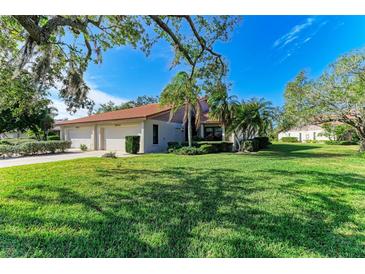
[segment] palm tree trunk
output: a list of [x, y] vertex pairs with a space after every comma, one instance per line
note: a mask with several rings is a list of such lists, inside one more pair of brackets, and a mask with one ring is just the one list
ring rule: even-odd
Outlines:
[[188, 125], [188, 144], [190, 148], [192, 145], [192, 119], [191, 110], [191, 106], [189, 103], [188, 108], [188, 115], [187, 119]]

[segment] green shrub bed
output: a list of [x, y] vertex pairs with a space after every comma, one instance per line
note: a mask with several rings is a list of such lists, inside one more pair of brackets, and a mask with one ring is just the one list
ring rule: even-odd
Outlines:
[[232, 152], [232, 148], [233, 144], [231, 142], [217, 141], [200, 141], [198, 142], [193, 142], [192, 147], [189, 147], [187, 142], [183, 142], [180, 144], [177, 142], [168, 142], [168, 151], [169, 153], [173, 153], [181, 155], [194, 155], [214, 153], [227, 152]]
[[67, 149], [71, 147], [71, 141], [36, 141], [34, 142], [22, 143], [15, 145], [0, 145], [0, 156], [5, 157], [3, 156], [10, 157], [17, 155], [21, 155], [24, 156], [41, 154], [48, 153], [64, 152]]

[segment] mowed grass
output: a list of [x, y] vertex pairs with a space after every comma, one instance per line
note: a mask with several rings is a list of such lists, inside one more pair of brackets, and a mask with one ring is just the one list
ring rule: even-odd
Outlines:
[[335, 146], [311, 144], [274, 144], [268, 149], [255, 154], [241, 155], [232, 153], [196, 156], [180, 156], [163, 154], [147, 155], [131, 158], [111, 159], [93, 158], [0, 169], [0, 257], [365, 257], [365, 158], [358, 157], [355, 146]]

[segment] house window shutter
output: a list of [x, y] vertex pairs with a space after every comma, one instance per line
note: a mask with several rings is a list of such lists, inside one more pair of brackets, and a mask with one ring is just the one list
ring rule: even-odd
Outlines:
[[155, 125], [154, 123], [153, 128], [153, 144], [158, 144], [158, 138], [159, 140], [158, 135], [158, 125]]

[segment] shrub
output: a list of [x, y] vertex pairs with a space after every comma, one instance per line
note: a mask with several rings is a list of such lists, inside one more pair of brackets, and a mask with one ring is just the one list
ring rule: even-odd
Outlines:
[[172, 149], [176, 149], [181, 147], [181, 145], [177, 142], [169, 142], [167, 143], [168, 149], [168, 150]]
[[15, 149], [13, 145], [0, 145], [0, 156], [2, 157], [6, 157], [4, 156], [10, 157], [15, 153]]
[[297, 137], [282, 137], [281, 140], [283, 142], [294, 143], [299, 142]]
[[140, 136], [126, 136], [125, 145], [126, 152], [132, 154], [137, 154], [140, 148]]
[[242, 151], [249, 152], [254, 152], [258, 151], [260, 147], [259, 146], [259, 141], [256, 139], [250, 139], [252, 140], [247, 140], [243, 141], [241, 148]]
[[88, 149], [87, 145], [83, 144], [80, 144], [80, 150], [84, 152], [88, 150]]
[[254, 140], [257, 140], [259, 144], [259, 148], [262, 149], [266, 148], [270, 143], [269, 138], [267, 137], [255, 137]]
[[116, 155], [116, 153], [114, 152], [108, 152], [104, 154], [100, 157], [107, 158], [117, 158]]
[[12, 143], [7, 140], [0, 140], [0, 145], [13, 145], [13, 143]]
[[47, 139], [48, 140], [50, 141], [55, 140], [60, 140], [60, 137], [57, 135], [50, 135], [52, 136], [48, 136]]
[[34, 142], [24, 143], [14, 146], [17, 150], [17, 154], [24, 155], [33, 155], [43, 153], [54, 153], [58, 151], [64, 152], [66, 149], [71, 147], [71, 142], [69, 141], [37, 141], [39, 142]]
[[200, 148], [196, 147], [182, 146], [184, 147], [178, 148], [180, 149], [175, 149], [174, 153], [180, 155], [198, 155], [203, 154], [202, 150]]
[[10, 157], [16, 155], [22, 155], [24, 156], [29, 155], [33, 155], [43, 153], [54, 153], [58, 151], [64, 151], [71, 146], [71, 141], [40, 141], [38, 142], [33, 142], [23, 143], [16, 145], [0, 145], [0, 156], [6, 156]]
[[214, 145], [210, 144], [204, 144], [200, 146], [199, 149], [201, 150], [202, 154], [216, 153], [217, 151], [216, 152], [216, 147]]
[[219, 152], [232, 152], [232, 149], [233, 143], [224, 141], [204, 141], [202, 142], [197, 142], [197, 144], [200, 148], [203, 145], [212, 145], [214, 148], [216, 153]]

